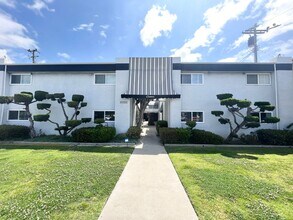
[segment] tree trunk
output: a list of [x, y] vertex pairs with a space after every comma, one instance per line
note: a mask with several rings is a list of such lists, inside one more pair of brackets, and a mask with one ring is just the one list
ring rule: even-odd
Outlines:
[[31, 112], [30, 114], [29, 104], [26, 104], [25, 107], [26, 112], [28, 116], [28, 119], [30, 123], [29, 129], [30, 127], [30, 134], [31, 138], [37, 137], [36, 136], [36, 132], [34, 126], [34, 122], [32, 116]]
[[244, 120], [242, 123], [237, 126], [235, 126], [237, 127], [233, 129], [228, 136], [225, 141], [227, 142], [231, 142], [233, 139], [234, 138], [236, 137], [238, 132], [239, 132], [239, 130], [243, 128], [243, 127], [246, 123]]
[[[137, 105], [139, 111], [139, 115], [137, 123], [137, 127], [141, 127], [143, 122], [143, 115], [146, 108], [149, 102], [149, 100], [147, 99], [142, 99], [138, 101], [136, 105]], [[138, 106], [139, 103], [139, 108]]]

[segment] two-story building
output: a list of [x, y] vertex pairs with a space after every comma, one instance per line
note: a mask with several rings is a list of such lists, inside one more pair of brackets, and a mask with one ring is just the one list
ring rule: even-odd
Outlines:
[[[129, 127], [135, 123], [136, 113], [134, 99], [139, 98], [147, 98], [161, 101], [159, 118], [167, 120], [170, 127], [183, 127], [186, 120], [197, 120], [197, 128], [211, 131], [224, 136], [228, 134], [229, 130], [228, 125], [221, 125], [215, 116], [211, 115], [212, 110], [226, 110], [220, 104], [215, 95], [222, 93], [232, 93], [235, 98], [247, 99], [253, 102], [258, 101], [268, 101], [277, 108], [273, 111], [261, 113], [260, 119], [271, 115], [281, 118], [279, 124], [263, 124], [263, 128], [277, 128], [282, 129], [293, 122], [293, 117], [291, 112], [293, 108], [293, 83], [292, 58], [279, 57], [275, 62], [265, 63], [182, 63], [179, 58], [166, 57], [162, 58], [142, 58], [121, 58], [112, 63], [36, 64], [0, 64], [0, 96], [10, 96], [23, 91], [33, 92], [37, 90], [42, 90], [52, 93], [64, 92], [68, 101], [73, 94], [81, 94], [85, 96], [85, 101], [89, 104], [81, 112], [81, 117], [102, 118], [110, 125], [116, 127], [118, 133], [126, 132]], [[27, 117], [21, 106], [13, 104], [0, 105], [0, 124], [15, 124], [28, 125]], [[36, 132], [42, 131], [47, 134], [55, 133], [53, 124], [42, 122], [35, 122]], [[56, 103], [52, 104], [52, 120], [63, 122], [60, 106]], [[33, 114], [41, 113], [33, 103], [32, 110]]]

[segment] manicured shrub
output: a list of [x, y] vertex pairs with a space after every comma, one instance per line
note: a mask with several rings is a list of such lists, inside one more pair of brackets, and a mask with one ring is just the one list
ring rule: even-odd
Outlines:
[[240, 141], [243, 143], [241, 144], [255, 145], [259, 144], [258, 138], [256, 134], [257, 133], [252, 132], [251, 133], [246, 135], [247, 134], [244, 134], [240, 135]]
[[30, 131], [29, 127], [16, 125], [0, 125], [0, 140], [10, 140], [18, 138], [29, 138], [30, 136]]
[[159, 134], [159, 129], [163, 127], [168, 127], [168, 122], [164, 120], [160, 120], [156, 122], [156, 129], [158, 136]]
[[268, 145], [285, 145], [287, 144], [286, 139], [287, 131], [285, 130], [266, 129], [259, 129], [261, 130], [257, 130], [256, 133], [258, 137], [258, 139], [261, 144]]
[[293, 144], [293, 130], [289, 130], [288, 132], [287, 130], [286, 139], [286, 144], [292, 146]]
[[183, 128], [176, 128], [176, 135], [177, 133], [179, 143], [185, 144], [189, 143], [190, 136], [191, 134], [189, 129]]
[[188, 125], [188, 128], [192, 130], [196, 125], [196, 121], [187, 121], [186, 124], [187, 127]]
[[43, 122], [49, 121], [48, 120], [50, 116], [49, 114], [40, 114], [38, 115], [34, 115], [33, 117], [34, 121]]
[[25, 93], [19, 93], [21, 94], [16, 94], [14, 95], [14, 99], [15, 103], [28, 103], [32, 102], [33, 98], [33, 95]]
[[35, 98], [37, 101], [41, 101], [45, 100], [47, 95], [48, 95], [48, 92], [42, 91], [35, 91]]
[[164, 127], [159, 129], [160, 138], [164, 145], [165, 144], [169, 144], [184, 143], [188, 143], [189, 141], [190, 135], [190, 131], [189, 129], [181, 128], [166, 128]]
[[190, 143], [195, 144], [223, 144], [224, 140], [223, 137], [220, 136], [211, 132], [203, 130], [195, 129], [191, 131]]
[[73, 108], [79, 107], [77, 106], [80, 104], [76, 101], [68, 101], [67, 103], [68, 107]]
[[72, 96], [72, 101], [81, 102], [84, 100], [84, 96], [83, 95], [75, 94], [73, 95]]
[[37, 105], [37, 109], [41, 110], [48, 109], [52, 106], [51, 105], [50, 103], [38, 103]]
[[78, 142], [85, 142], [100, 143], [107, 142], [111, 141], [114, 137], [116, 133], [116, 129], [113, 127], [86, 127], [88, 128], [83, 128], [77, 129], [72, 132], [72, 137], [73, 141]]
[[68, 127], [75, 127], [79, 126], [82, 122], [82, 120], [67, 120], [66, 122], [65, 120], [65, 125]]
[[140, 137], [140, 133], [141, 135], [142, 129], [139, 127], [135, 126], [131, 126], [128, 130], [126, 134], [128, 138], [135, 139], [139, 139]]

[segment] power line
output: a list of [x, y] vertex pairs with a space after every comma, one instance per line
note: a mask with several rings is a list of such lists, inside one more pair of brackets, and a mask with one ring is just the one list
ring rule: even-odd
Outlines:
[[29, 58], [32, 59], [32, 63], [35, 63], [36, 62], [36, 58], [40, 56], [38, 56], [35, 54], [40, 52], [36, 49], [31, 49], [33, 50], [29, 49], [27, 51], [32, 54], [31, 55]]
[[273, 24], [273, 26], [269, 26], [265, 29], [258, 29], [256, 28], [260, 25], [255, 24], [254, 26], [242, 32], [242, 34], [249, 34], [250, 36], [248, 40], [248, 45], [249, 47], [253, 47], [254, 55], [254, 61], [256, 64], [258, 60], [257, 53], [257, 36], [258, 34], [262, 34], [266, 33], [270, 30], [274, 28], [281, 26], [279, 25]]

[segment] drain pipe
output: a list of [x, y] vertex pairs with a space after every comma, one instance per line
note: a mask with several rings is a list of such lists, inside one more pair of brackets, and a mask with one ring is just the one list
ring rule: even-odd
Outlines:
[[[276, 63], [274, 63], [274, 71], [275, 87], [275, 100], [276, 104], [275, 107], [276, 117], [279, 117], [279, 105], [278, 90], [278, 79], [277, 74]], [[277, 124], [277, 129], [279, 129], [280, 125], [279, 126], [279, 121]]]
[[[5, 96], [6, 86], [6, 80], [7, 70], [7, 66], [5, 63], [4, 69], [5, 67], [4, 72], [3, 80], [2, 87], [3, 85], [2, 90], [2, 94], [0, 95]], [[1, 110], [1, 126], [3, 123], [4, 111], [5, 105], [0, 106], [2, 107]]]

